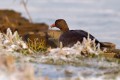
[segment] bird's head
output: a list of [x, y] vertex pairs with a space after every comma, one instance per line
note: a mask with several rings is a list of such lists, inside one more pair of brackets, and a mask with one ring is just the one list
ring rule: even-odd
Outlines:
[[57, 19], [54, 24], [51, 25], [51, 28], [56, 27], [60, 29], [60, 30], [64, 32], [69, 31], [68, 25], [67, 24], [65, 20], [63, 19]]

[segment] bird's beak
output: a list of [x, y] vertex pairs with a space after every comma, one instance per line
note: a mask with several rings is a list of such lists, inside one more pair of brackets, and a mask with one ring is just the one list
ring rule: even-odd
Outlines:
[[56, 26], [57, 25], [53, 24], [52, 23], [51, 28], [56, 27]]

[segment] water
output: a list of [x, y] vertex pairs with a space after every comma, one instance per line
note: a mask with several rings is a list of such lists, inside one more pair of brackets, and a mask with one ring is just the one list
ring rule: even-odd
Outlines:
[[[100, 60], [99, 61], [95, 59], [85, 59], [87, 60], [80, 61], [80, 66], [62, 65], [56, 65], [40, 64], [34, 64], [33, 62], [33, 64], [35, 68], [35, 72], [36, 76], [42, 76], [46, 77], [46, 76], [53, 80], [75, 80], [77, 79], [73, 79], [71, 78], [79, 77], [80, 79], [81, 80], [97, 80], [95, 79], [99, 80], [117, 80], [118, 77], [118, 80], [120, 79], [119, 74], [120, 76], [119, 71], [120, 71], [119, 64], [113, 62], [109, 62]], [[59, 79], [59, 78], [63, 78], [64, 79]], [[71, 79], [66, 79], [69, 78]], [[93, 77], [94, 79], [92, 79]]]
[[[32, 18], [34, 22], [45, 22], [50, 25], [51, 24], [57, 19], [62, 18], [66, 20], [71, 30], [72, 29], [82, 29], [87, 31], [94, 35], [98, 40], [105, 42], [112, 42], [116, 44], [119, 49], [120, 47], [120, 27], [120, 9], [119, 5], [120, 1], [118, 0], [34, 0], [28, 0], [28, 9]], [[0, 2], [0, 8], [2, 9], [6, 8], [13, 9], [22, 13], [23, 15], [24, 16], [28, 18], [27, 14], [25, 12], [24, 7], [20, 4], [20, 0], [3, 0], [1, 4]]]
[[[57, 19], [62, 18], [66, 20], [71, 30], [72, 29], [82, 29], [89, 32], [95, 36], [98, 40], [105, 42], [112, 42], [116, 44], [119, 49], [120, 47], [120, 23], [120, 10], [119, 3], [120, 5], [120, 0], [28, 0], [28, 9], [32, 18], [34, 22], [45, 22], [50, 25], [51, 24]], [[42, 76], [47, 76], [51, 78], [55, 78], [55, 80], [59, 77], [73, 77], [78, 74], [81, 74], [80, 78], [81, 77], [91, 79], [91, 77], [97, 77], [97, 79], [106, 74], [106, 75], [110, 75], [108, 77], [112, 76], [116, 77], [118, 75], [119, 77], [119, 70], [120, 72], [119, 64], [115, 63], [114, 63], [113, 67], [112, 67], [108, 65], [112, 65], [110, 61], [110, 63], [108, 62], [100, 61], [98, 65], [98, 63], [96, 60], [92, 61], [86, 60], [85, 62], [81, 61], [81, 63], [85, 63], [90, 65], [91, 66], [87, 66], [85, 65], [80, 67], [70, 66], [60, 66], [54, 65], [38, 64], [36, 65], [35, 63], [36, 76], [40, 76], [39, 75], [40, 72], [42, 73]], [[28, 18], [28, 16], [25, 11], [24, 7], [20, 4], [20, 0], [0, 0], [1, 1], [0, 5], [0, 9], [13, 9], [22, 13], [22, 15]], [[66, 69], [68, 70], [72, 70], [73, 75], [64, 73]], [[111, 73], [116, 73], [115, 75]], [[43, 70], [42, 71], [37, 71], [39, 70]], [[105, 71], [104, 69], [105, 67]], [[118, 74], [117, 72], [118, 70]]]

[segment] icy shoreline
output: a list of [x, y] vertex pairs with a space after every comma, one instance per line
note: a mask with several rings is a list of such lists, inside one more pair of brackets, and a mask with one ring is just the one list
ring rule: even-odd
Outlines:
[[[59, 47], [61, 48], [50, 49], [49, 48], [47, 52], [41, 54], [40, 52], [36, 54], [37, 53], [30, 55], [25, 55], [19, 52], [16, 52], [16, 49], [24, 49], [28, 48], [25, 43], [21, 40], [16, 32], [13, 35], [10, 30], [9, 28], [6, 35], [2, 36], [2, 33], [1, 35], [0, 56], [0, 80], [68, 80], [87, 80], [85, 79], [94, 80], [107, 80], [111, 79], [118, 80], [120, 79], [120, 63], [119, 59], [108, 58], [98, 55], [104, 52], [100, 50], [99, 45], [96, 47], [94, 43], [94, 40], [86, 39], [83, 43], [79, 43], [79, 42], [72, 47], [70, 48], [65, 48], [61, 46]], [[24, 43], [23, 47], [19, 45], [23, 44]], [[18, 43], [19, 40], [22, 43]], [[14, 47], [10, 47], [13, 45], [14, 45]], [[91, 56], [91, 57], [88, 56], [92, 55]], [[92, 46], [91, 44], [92, 42]]]

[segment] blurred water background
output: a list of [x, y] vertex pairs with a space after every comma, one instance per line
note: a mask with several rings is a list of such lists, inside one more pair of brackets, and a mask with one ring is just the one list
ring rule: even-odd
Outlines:
[[[93, 35], [99, 40], [103, 42], [112, 42], [116, 44], [119, 49], [120, 47], [120, 4], [120, 0], [28, 0], [27, 7], [34, 22], [44, 22], [50, 25], [51, 24], [57, 19], [62, 18], [66, 20], [71, 30], [72, 29], [82, 29], [89, 32]], [[0, 9], [13, 9], [22, 13], [22, 15], [28, 18], [28, 15], [27, 15], [23, 6], [23, 5], [20, 4], [21, 0], [0, 0], [1, 1], [0, 5]]]
[[[99, 40], [105, 42], [112, 42], [116, 44], [118, 49], [119, 48], [120, 48], [120, 6], [120, 0], [28, 0], [27, 7], [32, 18], [34, 22], [44, 22], [50, 25], [57, 19], [62, 18], [66, 20], [71, 30], [72, 29], [82, 29], [89, 32], [93, 35]], [[78, 66], [62, 65], [52, 65], [32, 63], [33, 64], [35, 68], [35, 72], [36, 76], [42, 75], [43, 76], [47, 76], [55, 79], [59, 77], [75, 77], [75, 75], [78, 76], [82, 77], [81, 80], [97, 80], [103, 80], [102, 78], [104, 78], [101, 76], [105, 75], [105, 79], [107, 75], [108, 77], [109, 78], [104, 80], [108, 80], [119, 80], [120, 78], [117, 79], [117, 76], [119, 76], [120, 68], [120, 64], [119, 64], [112, 62], [108, 62], [104, 60], [104, 59], [100, 61], [98, 58], [98, 60], [94, 59], [86, 59], [86, 58], [80, 61], [81, 64], [86, 64], [76, 67]], [[21, 0], [0, 0], [0, 9], [13, 9], [19, 12], [21, 12], [24, 17], [28, 18], [28, 16], [25, 11], [25, 9], [21, 3]], [[72, 71], [72, 74], [65, 74], [66, 70], [69, 71], [69, 70]], [[38, 61], [39, 61], [40, 58], [39, 57], [35, 60]], [[64, 79], [60, 79], [58, 80], [62, 80]]]

